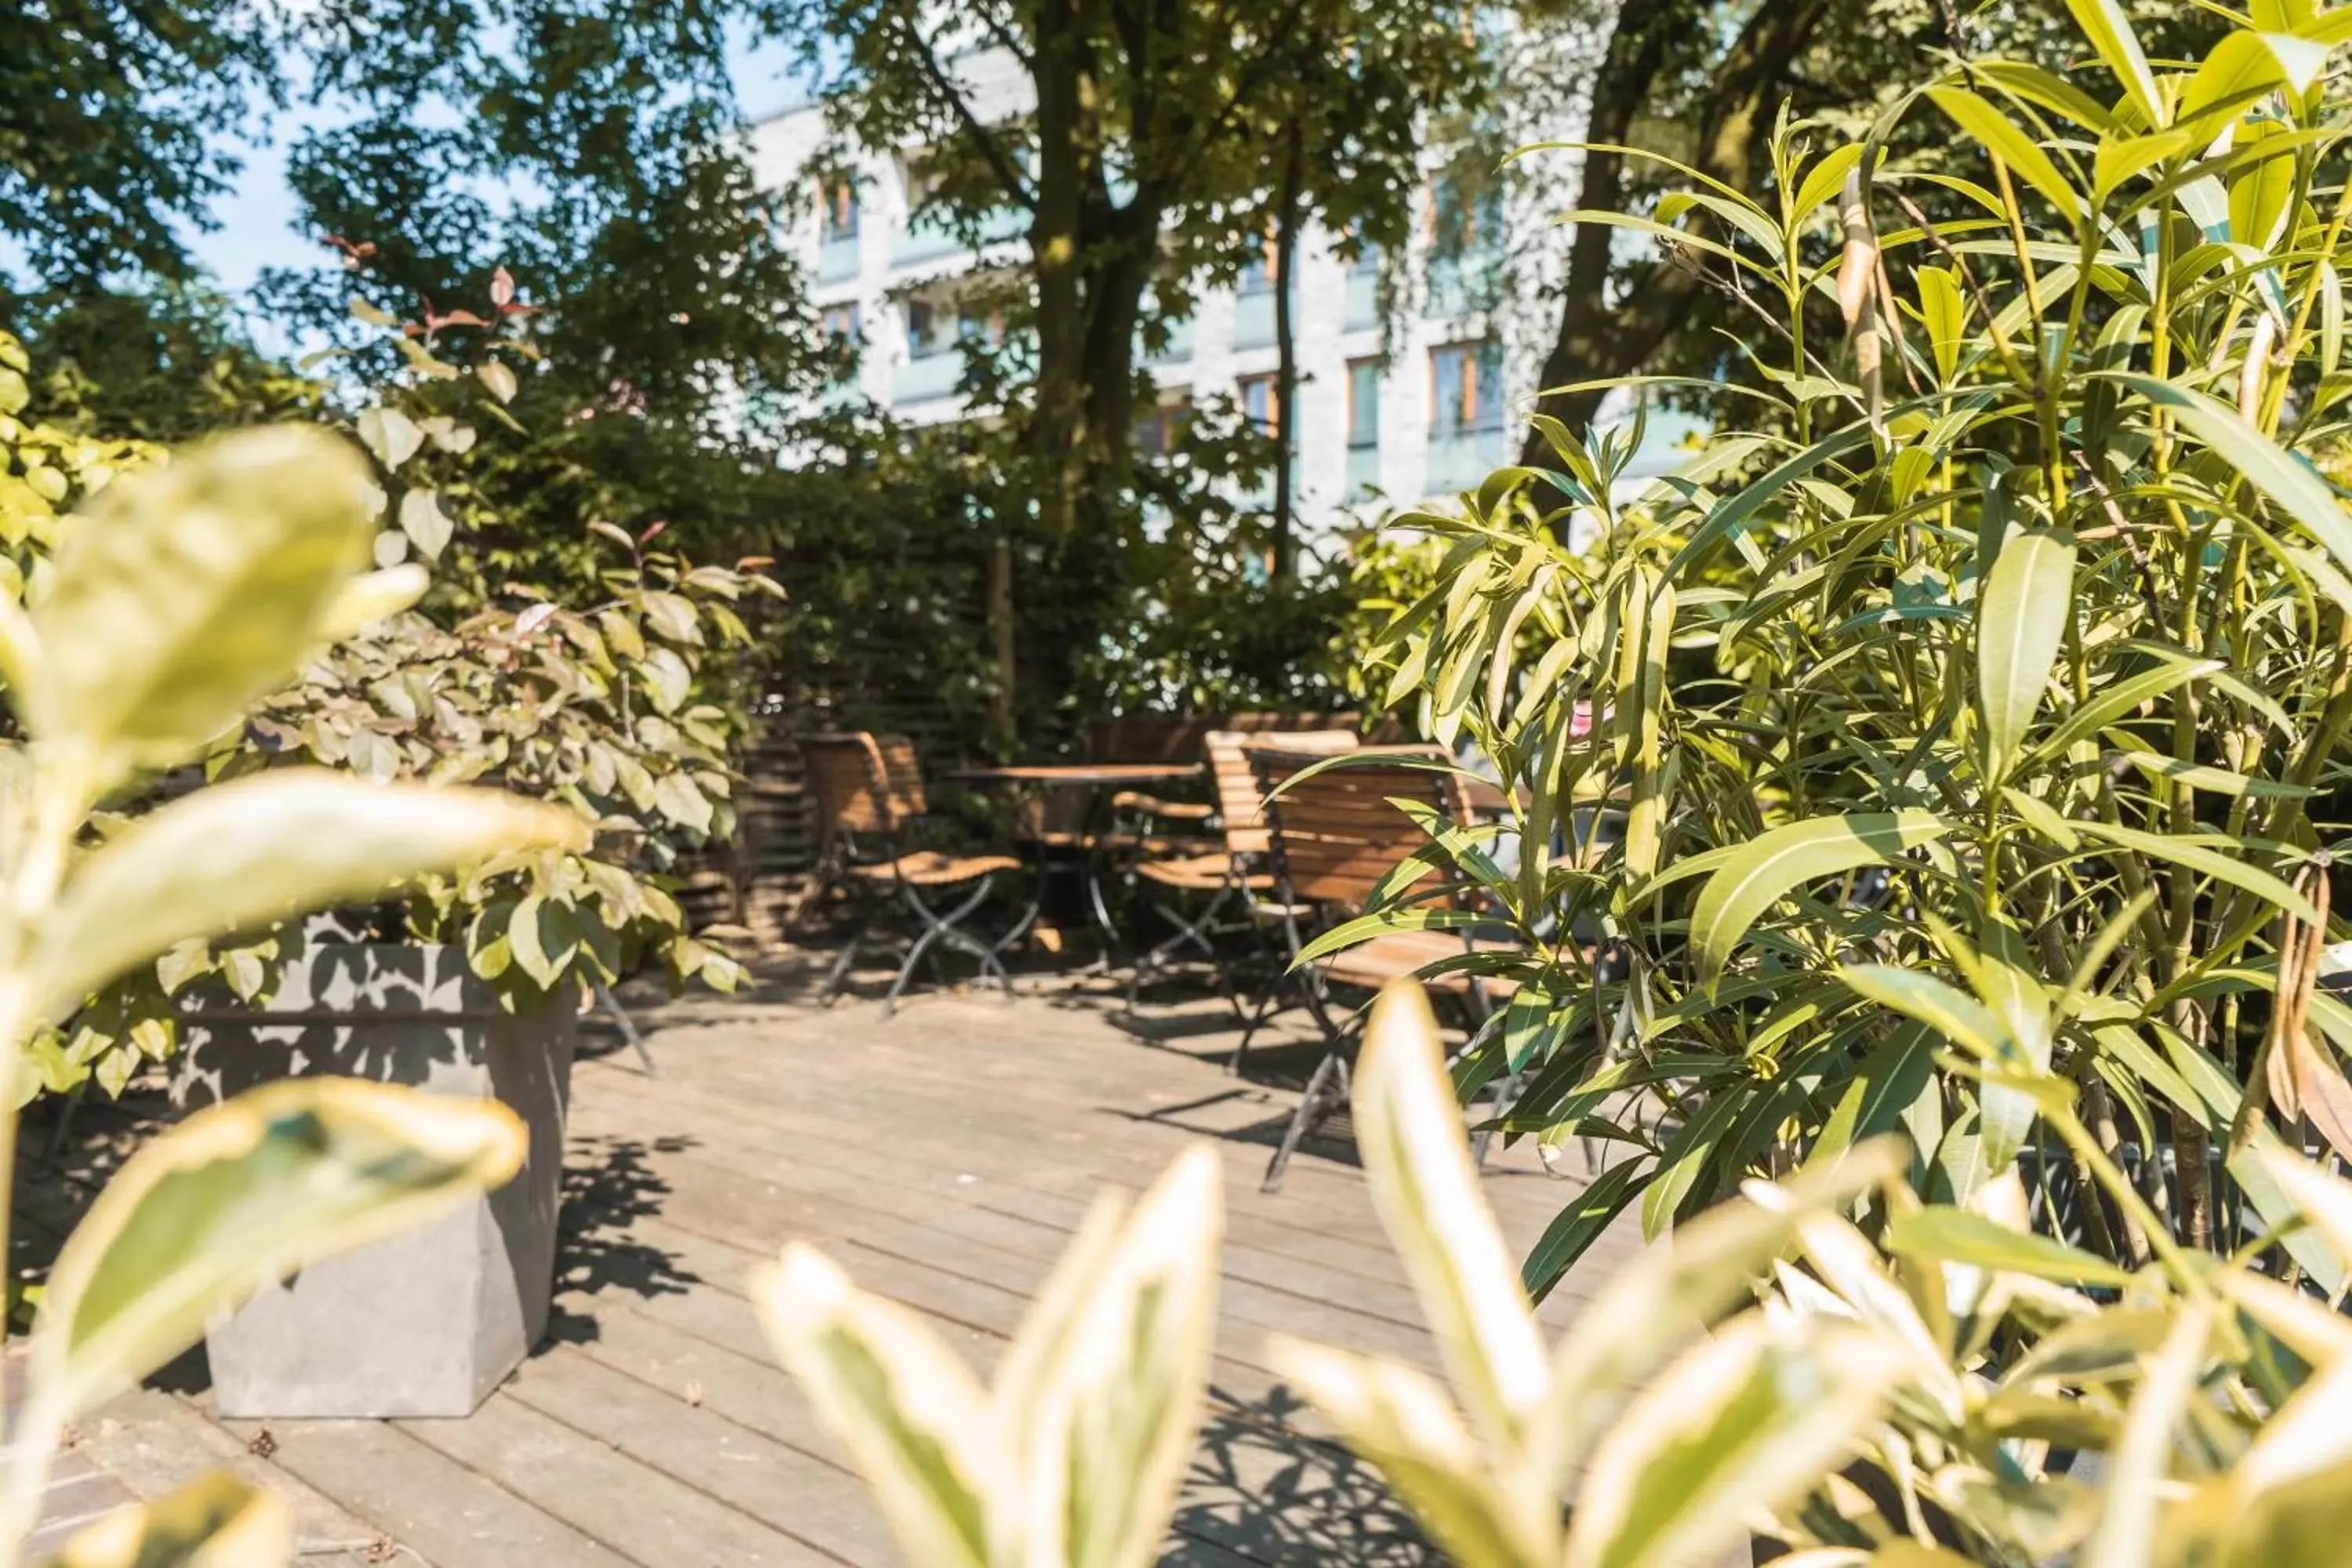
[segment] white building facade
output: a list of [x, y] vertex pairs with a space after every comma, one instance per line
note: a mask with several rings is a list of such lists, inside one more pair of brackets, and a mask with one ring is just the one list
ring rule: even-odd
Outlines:
[[[1560, 265], [1567, 237], [1550, 216], [1570, 204], [1577, 174], [1573, 153], [1552, 153], [1536, 179], [1477, 203], [1454, 200], [1437, 169], [1425, 180], [1408, 254], [1344, 258], [1328, 233], [1303, 234], [1291, 286], [1297, 384], [1293, 441], [1297, 512], [1303, 535], [1376, 523], [1398, 509], [1474, 488], [1492, 468], [1514, 460], [1553, 323], [1543, 299]], [[826, 329], [862, 346], [853, 392], [916, 424], [962, 417], [963, 336], [995, 331], [984, 310], [966, 304], [983, 276], [1025, 260], [1025, 216], [1008, 211], [974, 249], [921, 216], [924, 146], [856, 153], [848, 177], [817, 180], [816, 161], [830, 140], [823, 104], [813, 101], [764, 121], [751, 130], [759, 176], [772, 188], [808, 191], [796, 237]], [[1184, 408], [1224, 396], [1265, 426], [1276, 412], [1276, 280], [1266, 261], [1250, 258], [1238, 288], [1206, 290], [1163, 351], [1138, 353], [1160, 388], [1160, 412], [1145, 411], [1135, 439], [1150, 447]], [[949, 62], [984, 123], [1016, 120], [1030, 111], [1030, 83], [1007, 56], [980, 48]]]

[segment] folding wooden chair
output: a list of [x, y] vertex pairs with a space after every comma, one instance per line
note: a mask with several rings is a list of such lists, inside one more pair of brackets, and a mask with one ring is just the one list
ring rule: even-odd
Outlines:
[[[1018, 926], [992, 943], [964, 930], [963, 923], [989, 899], [998, 874], [1021, 869], [1021, 860], [1010, 855], [954, 853], [907, 847], [901, 835], [908, 824], [929, 813], [920, 772], [910, 741], [860, 732], [811, 737], [803, 748], [823, 834], [818, 886], [832, 882], [848, 889], [857, 906], [857, 926], [829, 971], [821, 996], [828, 1004], [838, 994], [861, 948], [877, 937], [904, 946], [903, 961], [884, 1001], [884, 1016], [889, 1016], [917, 966], [942, 945], [977, 958], [982, 979], [994, 978], [1010, 994], [1012, 983], [1000, 954], [1023, 933]], [[887, 917], [901, 910], [917, 921], [912, 938], [885, 932]], [[948, 908], [947, 898], [961, 892], [961, 900]]]
[[[1133, 1013], [1141, 986], [1181, 952], [1192, 948], [1213, 963], [1218, 989], [1245, 1024], [1248, 1020], [1232, 963], [1214, 938], [1242, 928], [1262, 934], [1269, 910], [1255, 896], [1273, 889], [1273, 878], [1265, 868], [1270, 844], [1248, 748], [1259, 744], [1277, 744], [1287, 752], [1321, 755], [1353, 750], [1360, 742], [1352, 730], [1290, 731], [1274, 736], [1211, 730], [1202, 739], [1217, 796], [1213, 805], [1171, 802], [1130, 791], [1118, 803], [1152, 816], [1201, 823], [1220, 832], [1219, 848], [1138, 859], [1131, 868], [1132, 878], [1148, 885], [1146, 906], [1175, 929], [1175, 932], [1138, 957], [1127, 992], [1127, 1011]], [[1240, 922], [1230, 918], [1236, 900], [1248, 905]], [[1193, 902], [1196, 912], [1187, 915], [1182, 903]]]
[[[1360, 912], [1390, 870], [1430, 842], [1425, 827], [1391, 803], [1398, 800], [1425, 802], [1443, 822], [1466, 823], [1469, 810], [1457, 776], [1412, 763], [1414, 756], [1443, 759], [1437, 748], [1381, 749], [1395, 762], [1355, 761], [1294, 782], [1294, 776], [1321, 758], [1307, 753], [1256, 747], [1249, 752], [1266, 805], [1276, 903], [1283, 911], [1280, 924], [1292, 964], [1309, 942], [1318, 913], [1344, 917]], [[1349, 1097], [1349, 1060], [1363, 1022], [1360, 1009], [1340, 1013], [1332, 986], [1375, 988], [1441, 960], [1473, 951], [1515, 952], [1517, 944], [1450, 930], [1384, 933], [1291, 971], [1292, 981], [1324, 1037], [1325, 1049], [1266, 1171], [1262, 1190], [1277, 1191], [1288, 1161], [1306, 1134]], [[1507, 995], [1516, 984], [1452, 973], [1426, 980], [1430, 991], [1463, 1002], [1474, 1034], [1490, 1009], [1489, 992]]]

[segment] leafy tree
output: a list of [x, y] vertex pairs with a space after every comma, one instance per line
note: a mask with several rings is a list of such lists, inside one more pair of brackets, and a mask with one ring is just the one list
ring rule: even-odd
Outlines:
[[[1034, 332], [1006, 403], [1017, 440], [1011, 456], [1035, 507], [1006, 515], [1025, 564], [1022, 662], [1035, 689], [1065, 691], [1070, 659], [1098, 640], [1117, 611], [1125, 555], [1142, 537], [1131, 495], [1139, 342], [1182, 315], [1201, 284], [1232, 279], [1282, 205], [1377, 245], [1400, 247], [1407, 236], [1423, 128], [1432, 113], [1477, 89], [1483, 42], [1456, 6], [1423, 0], [1379, 9], [1334, 0], [1294, 0], [1271, 7], [1232, 4], [1157, 5], [1130, 0], [992, 0], [947, 15], [917, 0], [768, 0], [766, 23], [835, 68], [828, 93], [840, 131], [866, 148], [923, 145], [941, 219], [969, 234], [1008, 207], [1026, 219], [1027, 255], [1006, 287], [1017, 319]], [[1027, 87], [1030, 107], [1008, 118], [983, 102], [968, 63], [980, 47], [1010, 62]], [[1294, 143], [1300, 156], [1268, 158], [1268, 147]]]
[[[289, 174], [309, 222], [342, 250], [344, 266], [272, 269], [261, 290], [272, 308], [353, 343], [368, 336], [348, 325], [345, 302], [354, 289], [396, 315], [482, 300], [502, 267], [542, 312], [533, 330], [555, 376], [612, 413], [685, 420], [702, 430], [776, 427], [793, 395], [822, 373], [824, 354], [793, 258], [779, 242], [776, 198], [760, 188], [739, 143], [723, 31], [730, 6], [635, 0], [436, 0], [389, 9], [359, 0], [330, 0], [305, 23], [317, 96], [357, 108], [353, 122], [308, 133], [293, 145]], [[465, 363], [464, 321], [455, 320], [444, 353]]]
[[256, 98], [267, 103], [280, 92], [278, 29], [258, 0], [39, 0], [12, 14], [8, 48], [0, 51], [0, 230], [22, 247], [29, 269], [43, 285], [88, 288], [108, 274], [133, 268], [182, 277], [189, 266], [178, 224], [206, 225], [208, 205], [237, 168], [207, 137], [244, 119]]

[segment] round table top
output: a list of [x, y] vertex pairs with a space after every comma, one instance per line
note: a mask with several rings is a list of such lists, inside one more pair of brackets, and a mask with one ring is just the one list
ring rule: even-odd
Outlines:
[[956, 782], [996, 782], [1078, 785], [1126, 784], [1175, 780], [1198, 776], [1204, 767], [1201, 763], [1047, 763], [963, 767], [946, 771], [940, 776]]

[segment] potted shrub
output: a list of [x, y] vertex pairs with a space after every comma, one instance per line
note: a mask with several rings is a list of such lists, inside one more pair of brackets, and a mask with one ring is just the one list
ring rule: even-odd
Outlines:
[[[310, 1270], [215, 1325], [210, 1339], [221, 1409], [231, 1415], [455, 1415], [468, 1413], [543, 1332], [550, 1310], [573, 1021], [583, 996], [657, 962], [673, 980], [731, 988], [740, 973], [720, 930], [692, 932], [667, 882], [683, 853], [730, 831], [728, 711], [701, 696], [706, 655], [749, 637], [730, 605], [766, 584], [745, 571], [699, 566], [599, 520], [583, 521], [578, 554], [625, 557], [581, 574], [572, 603], [491, 583], [473, 531], [486, 521], [468, 468], [487, 460], [457, 391], [503, 422], [514, 374], [489, 347], [457, 391], [428, 332], [401, 338], [415, 383], [359, 416], [356, 434], [376, 458], [386, 512], [375, 560], [415, 590], [440, 577], [425, 606], [361, 619], [240, 725], [215, 738], [203, 766], [215, 782], [299, 764], [326, 764], [376, 781], [485, 782], [569, 806], [596, 826], [593, 843], [559, 848], [519, 845], [460, 873], [416, 879], [397, 905], [181, 944], [34, 1044], [44, 1082], [120, 1089], [142, 1060], [173, 1056], [172, 1098], [186, 1112], [281, 1077], [346, 1075], [505, 1104], [530, 1131], [525, 1171], [504, 1189], [426, 1227]], [[37, 596], [48, 540], [26, 531], [23, 578]]]

